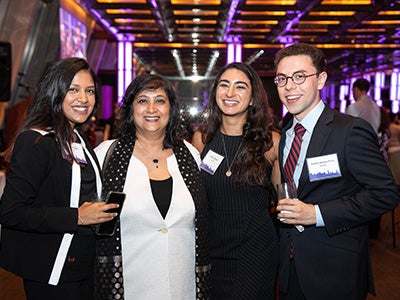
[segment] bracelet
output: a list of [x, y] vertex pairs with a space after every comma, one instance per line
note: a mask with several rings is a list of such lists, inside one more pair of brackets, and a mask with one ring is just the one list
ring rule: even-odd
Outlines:
[[81, 225], [85, 225], [84, 221], [81, 219], [79, 215], [78, 214], [78, 219], [81, 223]]

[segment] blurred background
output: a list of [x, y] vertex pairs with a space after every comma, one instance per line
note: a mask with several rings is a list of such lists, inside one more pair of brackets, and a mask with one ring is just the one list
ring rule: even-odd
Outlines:
[[104, 130], [104, 121], [112, 117], [114, 104], [120, 100], [126, 87], [134, 77], [143, 72], [159, 74], [174, 82], [182, 106], [182, 110], [192, 127], [196, 127], [202, 120], [202, 111], [206, 105], [211, 82], [218, 71], [226, 64], [233, 61], [242, 61], [252, 65], [261, 77], [270, 99], [271, 110], [279, 119], [284, 114], [273, 83], [274, 71], [273, 57], [276, 51], [288, 44], [301, 42], [313, 44], [321, 48], [327, 57], [329, 75], [327, 85], [322, 92], [323, 100], [332, 107], [342, 111], [354, 100], [351, 91], [352, 82], [359, 77], [364, 77], [372, 83], [371, 96], [380, 105], [395, 113], [399, 111], [400, 89], [399, 63], [400, 57], [400, 1], [379, 0], [231, 0], [30, 0], [0, 0], [0, 118], [2, 133], [0, 148], [4, 148], [23, 115], [24, 108], [34, 92], [38, 78], [48, 63], [66, 56], [81, 56], [87, 58], [101, 79], [103, 100], [102, 108], [94, 121], [94, 132]]

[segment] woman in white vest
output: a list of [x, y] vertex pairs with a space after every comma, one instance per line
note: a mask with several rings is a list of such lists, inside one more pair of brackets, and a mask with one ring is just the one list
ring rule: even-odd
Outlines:
[[95, 150], [103, 169], [104, 178], [103, 193], [114, 191], [127, 193], [115, 234], [98, 239], [96, 265], [96, 300], [118, 299], [133, 300], [152, 300], [156, 299], [175, 300], [209, 299], [210, 264], [208, 255], [207, 200], [199, 169], [200, 157], [198, 151], [190, 144], [183, 139], [185, 133], [180, 120], [179, 104], [173, 86], [168, 81], [157, 75], [141, 74], [128, 87], [125, 93], [121, 110], [121, 126], [117, 140], [104, 141]]
[[28, 300], [65, 300], [84, 300], [93, 299], [93, 278], [95, 246], [95, 235], [91, 225], [111, 220], [116, 215], [105, 211], [117, 206], [100, 202], [91, 202], [101, 191], [101, 181], [98, 163], [90, 144], [80, 134], [80, 127], [94, 112], [100, 101], [98, 84], [95, 75], [86, 60], [78, 58], [68, 58], [49, 65], [39, 81], [37, 91], [30, 105], [20, 131], [8, 152], [11, 157], [9, 172], [7, 176], [5, 189], [0, 204], [1, 241], [0, 248], [0, 267], [22, 277], [26, 294]]

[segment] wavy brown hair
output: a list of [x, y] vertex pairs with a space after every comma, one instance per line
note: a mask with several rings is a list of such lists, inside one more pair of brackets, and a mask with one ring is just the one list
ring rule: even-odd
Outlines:
[[243, 127], [243, 142], [244, 146], [239, 153], [235, 165], [237, 171], [236, 182], [241, 183], [247, 183], [253, 185], [262, 185], [266, 186], [270, 184], [270, 176], [272, 169], [272, 164], [266, 159], [264, 155], [273, 145], [272, 138], [272, 121], [267, 112], [268, 102], [268, 98], [261, 80], [259, 76], [256, 72], [249, 64], [235, 62], [225, 66], [219, 73], [216, 78], [212, 87], [207, 108], [208, 116], [204, 123], [199, 129], [201, 131], [203, 143], [207, 144], [214, 138], [222, 123], [222, 113], [216, 102], [216, 91], [221, 77], [228, 69], [236, 69], [244, 73], [250, 81], [252, 89], [252, 94], [253, 104], [248, 107], [246, 121]]

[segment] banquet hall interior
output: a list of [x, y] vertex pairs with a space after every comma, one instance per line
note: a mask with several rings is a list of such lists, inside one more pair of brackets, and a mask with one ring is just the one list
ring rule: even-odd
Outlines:
[[[400, 109], [400, 0], [29, 0], [0, 0], [0, 152], [5, 150], [14, 137], [35, 91], [40, 76], [49, 63], [64, 57], [77, 56], [86, 58], [101, 81], [102, 104], [96, 116], [88, 124], [88, 135], [94, 147], [103, 140], [105, 121], [113, 116], [113, 106], [120, 101], [127, 86], [138, 74], [149, 73], [161, 75], [174, 84], [183, 114], [193, 130], [204, 120], [210, 87], [218, 71], [229, 62], [238, 61], [250, 64], [260, 75], [269, 99], [271, 110], [278, 121], [283, 118], [285, 111], [280, 102], [274, 80], [274, 55], [279, 49], [294, 43], [307, 43], [319, 47], [326, 54], [328, 79], [321, 93], [324, 103], [344, 114], [346, 107], [355, 101], [352, 92], [352, 85], [357, 78], [364, 78], [371, 82], [370, 97], [390, 114], [398, 114]], [[373, 269], [377, 293], [376, 297], [369, 295], [367, 299], [390, 300], [400, 299], [400, 207], [382, 216], [378, 236], [370, 241]], [[21, 279], [0, 268], [0, 300], [25, 300]], [[3, 163], [0, 154], [0, 194], [4, 187], [7, 167]]]

